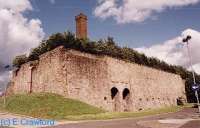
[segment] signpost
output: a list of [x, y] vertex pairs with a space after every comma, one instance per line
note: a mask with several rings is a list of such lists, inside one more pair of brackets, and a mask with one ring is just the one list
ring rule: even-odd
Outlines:
[[194, 84], [193, 86], [192, 84], [192, 89], [195, 93], [195, 94], [197, 101], [199, 112], [200, 114], [200, 106], [198, 105], [200, 105], [198, 91], [200, 90], [200, 86], [198, 84]]

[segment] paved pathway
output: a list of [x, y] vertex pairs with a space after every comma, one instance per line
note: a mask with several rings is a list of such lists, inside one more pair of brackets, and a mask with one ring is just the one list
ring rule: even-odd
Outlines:
[[120, 119], [116, 120], [100, 121], [94, 121], [78, 123], [75, 123], [60, 125], [52, 127], [47, 127], [50, 128], [200, 128], [200, 118], [198, 113], [197, 115], [197, 109], [190, 108], [186, 108], [179, 112], [168, 114], [164, 114], [155, 116], [151, 116], [142, 118], [132, 119]]
[[188, 123], [187, 123], [181, 127], [179, 128], [200, 128], [200, 121], [192, 121]]

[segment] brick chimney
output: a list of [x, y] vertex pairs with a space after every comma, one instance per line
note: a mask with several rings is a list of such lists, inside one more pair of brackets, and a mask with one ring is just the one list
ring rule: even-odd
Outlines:
[[75, 17], [76, 23], [76, 37], [80, 39], [87, 39], [87, 16], [82, 13], [81, 13]]

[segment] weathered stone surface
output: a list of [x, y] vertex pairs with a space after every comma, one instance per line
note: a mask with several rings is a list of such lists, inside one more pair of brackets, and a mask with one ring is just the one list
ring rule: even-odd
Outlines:
[[[34, 62], [30, 62], [23, 65], [21, 67], [17, 72], [13, 72], [12, 85], [12, 91], [15, 93], [46, 92], [56, 93], [71, 98], [78, 99], [85, 102], [110, 111], [136, 111], [146, 109], [175, 105], [178, 97], [185, 97], [185, 91], [184, 82], [180, 76], [151, 68], [131, 63], [105, 56], [97, 56], [73, 50], [67, 50], [61, 46], [51, 51], [40, 56], [39, 60]], [[111, 93], [112, 87], [114, 91]]]

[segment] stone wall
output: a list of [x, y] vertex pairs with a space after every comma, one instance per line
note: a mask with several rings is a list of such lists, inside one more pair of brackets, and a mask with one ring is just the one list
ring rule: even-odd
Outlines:
[[[176, 105], [176, 99], [181, 96], [185, 97], [185, 92], [184, 83], [180, 76], [173, 74], [165, 72], [151, 68], [135, 64], [129, 63], [119, 60], [107, 57], [108, 67], [108, 73], [110, 84], [110, 88], [115, 87], [119, 90], [120, 97], [119, 100], [122, 104], [118, 104], [117, 108], [120, 108], [120, 110], [139, 110], [153, 108], [162, 107], [172, 105]], [[122, 96], [123, 92], [125, 88], [129, 89], [130, 90], [130, 94], [129, 98], [124, 100]]]
[[30, 62], [23, 65], [21, 67], [18, 71], [13, 72], [12, 85], [12, 91], [15, 93], [46, 92], [50, 92], [59, 94], [69, 98], [78, 99], [92, 105], [111, 111], [135, 111], [145, 109], [161, 107], [172, 105], [176, 105], [176, 99], [181, 96], [185, 97], [185, 92], [184, 83], [180, 76], [143, 66], [131, 63], [105, 56], [98, 56], [73, 50], [68, 50], [62, 47], [59, 47], [51, 51], [40, 56], [39, 61]]
[[64, 76], [63, 78], [63, 73], [61, 65], [61, 61], [62, 62], [60, 57], [62, 50], [59, 48], [45, 54], [41, 55], [39, 61], [30, 62], [23, 65], [21, 67], [18, 71], [13, 72], [13, 78], [12, 82], [14, 85], [14, 92], [17, 93], [28, 93], [32, 91], [33, 92], [48, 92], [57, 93], [63, 95], [65, 95], [66, 87], [66, 82]]

